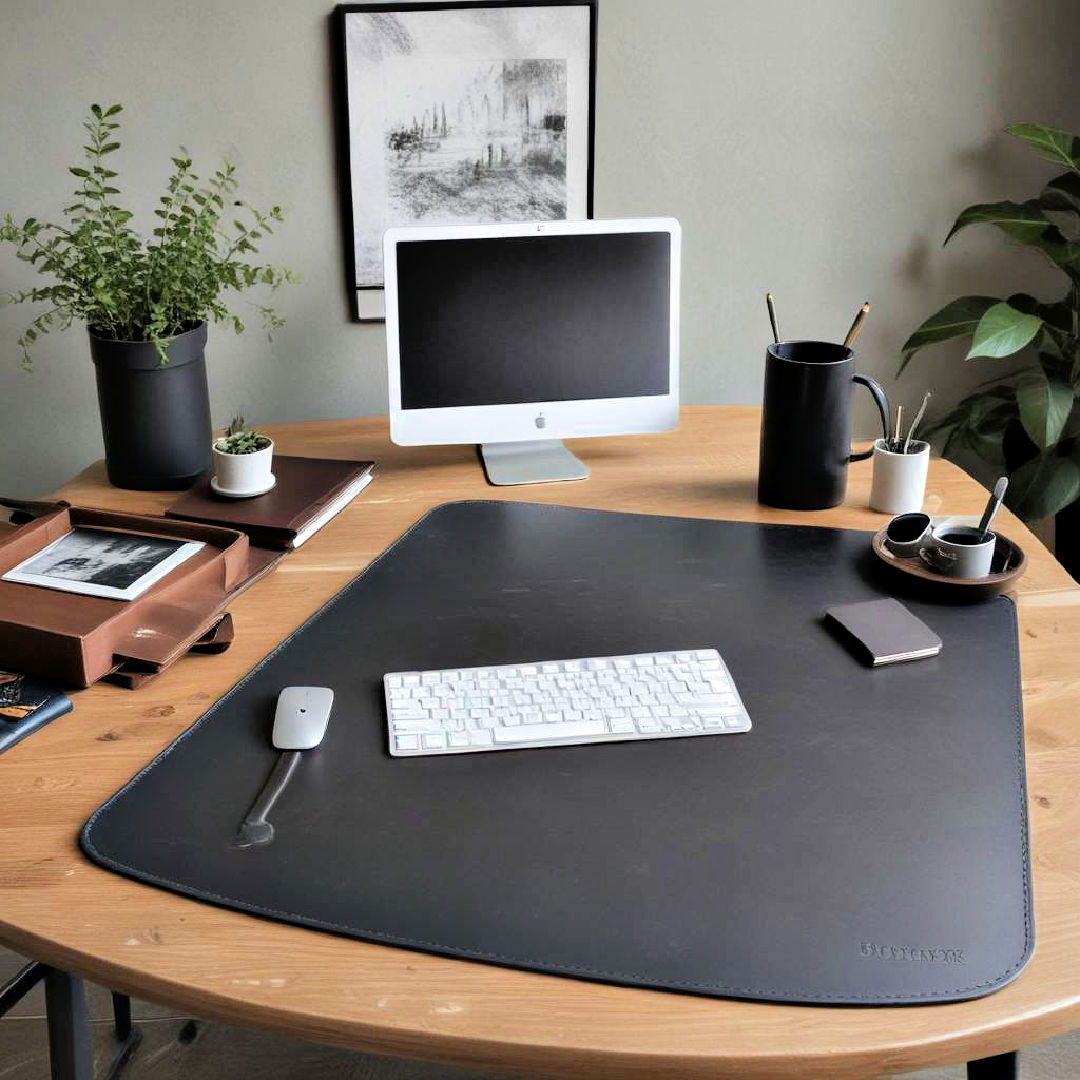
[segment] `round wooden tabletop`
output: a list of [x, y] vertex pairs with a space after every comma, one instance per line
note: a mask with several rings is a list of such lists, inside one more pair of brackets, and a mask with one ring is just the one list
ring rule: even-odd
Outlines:
[[[831, 525], [876, 531], [883, 519], [867, 509], [871, 463], [852, 465], [847, 503], [833, 510], [803, 514], [762, 508], [755, 502], [758, 408], [686, 408], [677, 433], [581, 441], [573, 449], [594, 471], [587, 482], [498, 489], [487, 486], [472, 447], [392, 447], [385, 418], [290, 425], [270, 430], [281, 453], [376, 459], [376, 481], [340, 516], [233, 604], [237, 640], [224, 655], [187, 658], [137, 692], [102, 685], [76, 695], [76, 710], [12, 749], [0, 759], [0, 941], [21, 953], [126, 992], [216, 1019], [377, 1053], [475, 1066], [523, 1076], [641, 1077], [850, 1078], [894, 1073], [1000, 1053], [1080, 1025], [1080, 666], [1080, 591], [1034, 536], [1005, 512], [998, 526], [1022, 544], [1031, 561], [1019, 591], [1037, 941], [1034, 958], [1016, 981], [986, 998], [970, 1002], [899, 1008], [784, 1006], [617, 987], [461, 961], [349, 940], [224, 910], [119, 877], [87, 862], [75, 842], [84, 820], [262, 657], [430, 507], [445, 501], [476, 497], [559, 503], [632, 512]], [[160, 512], [174, 496], [112, 490], [99, 463], [58, 493], [77, 504]], [[932, 462], [926, 508], [930, 513], [977, 514], [987, 494], [952, 464]]]

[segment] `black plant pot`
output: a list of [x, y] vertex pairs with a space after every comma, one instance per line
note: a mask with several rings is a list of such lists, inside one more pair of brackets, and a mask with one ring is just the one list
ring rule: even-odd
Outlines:
[[162, 366], [153, 343], [109, 340], [90, 333], [91, 353], [95, 366], [99, 405], [109, 481], [116, 487], [139, 490], [178, 490], [188, 488], [210, 469], [212, 433], [205, 362], [206, 324], [173, 338], [167, 349], [169, 362]]

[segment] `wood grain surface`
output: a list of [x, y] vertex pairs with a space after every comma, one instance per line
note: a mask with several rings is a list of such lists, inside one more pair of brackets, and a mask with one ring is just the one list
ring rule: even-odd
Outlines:
[[[847, 504], [829, 511], [802, 513], [766, 509], [755, 504], [759, 409], [746, 407], [685, 408], [680, 429], [671, 434], [581, 441], [572, 447], [594, 470], [588, 482], [516, 488], [488, 487], [472, 447], [400, 448], [390, 446], [386, 419], [317, 422], [269, 429], [281, 453], [376, 459], [376, 479], [355, 503], [232, 606], [238, 637], [223, 656], [188, 658], [138, 692], [100, 685], [77, 695], [75, 710], [0, 757], [0, 941], [14, 949], [124, 991], [212, 1018], [377, 1053], [448, 1062], [526, 1076], [613, 1078], [853, 1078], [888, 1074], [1000, 1053], [1080, 1025], [1080, 590], [1024, 525], [1004, 511], [996, 525], [1026, 549], [1030, 564], [1019, 591], [1037, 935], [1035, 956], [1018, 981], [979, 1001], [891, 1009], [770, 1005], [607, 986], [361, 943], [223, 910], [121, 878], [89, 863], [76, 848], [77, 832], [90, 813], [196, 719], [221, 694], [429, 508], [449, 500], [476, 498], [548, 502], [634, 512], [879, 529], [884, 518], [867, 510], [871, 462], [852, 465]], [[125, 492], [108, 487], [99, 462], [58, 493], [74, 503], [150, 512], [163, 510], [175, 495]], [[936, 459], [930, 466], [927, 512], [976, 515], [987, 494], [954, 466]]]

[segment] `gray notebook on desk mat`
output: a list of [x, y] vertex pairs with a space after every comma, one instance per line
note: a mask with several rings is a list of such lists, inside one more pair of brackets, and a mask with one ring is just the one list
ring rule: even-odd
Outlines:
[[[223, 906], [362, 939], [580, 978], [722, 996], [801, 1002], [895, 1004], [958, 1000], [986, 995], [1018, 975], [1033, 946], [1017, 638], [1014, 605], [1004, 597], [964, 608], [908, 602], [946, 643], [938, 657], [876, 670], [860, 665], [821, 625], [826, 607], [886, 595], [869, 555], [868, 534], [834, 529], [657, 517], [514, 503], [473, 502], [442, 505], [420, 521], [89, 820], [81, 840], [90, 859], [123, 874]], [[399, 759], [388, 756], [381, 680], [384, 672], [716, 646], [724, 656], [754, 722], [748, 734]], [[330, 685], [337, 697], [325, 741], [304, 757], [274, 811], [275, 840], [264, 848], [234, 848], [237, 827], [276, 759], [269, 738], [276, 694], [290, 684]]]

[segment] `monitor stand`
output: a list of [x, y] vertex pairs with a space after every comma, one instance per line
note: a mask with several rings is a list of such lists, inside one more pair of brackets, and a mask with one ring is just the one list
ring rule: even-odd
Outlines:
[[529, 441], [480, 444], [480, 453], [489, 484], [503, 486], [583, 480], [590, 476], [590, 470], [558, 440]]

